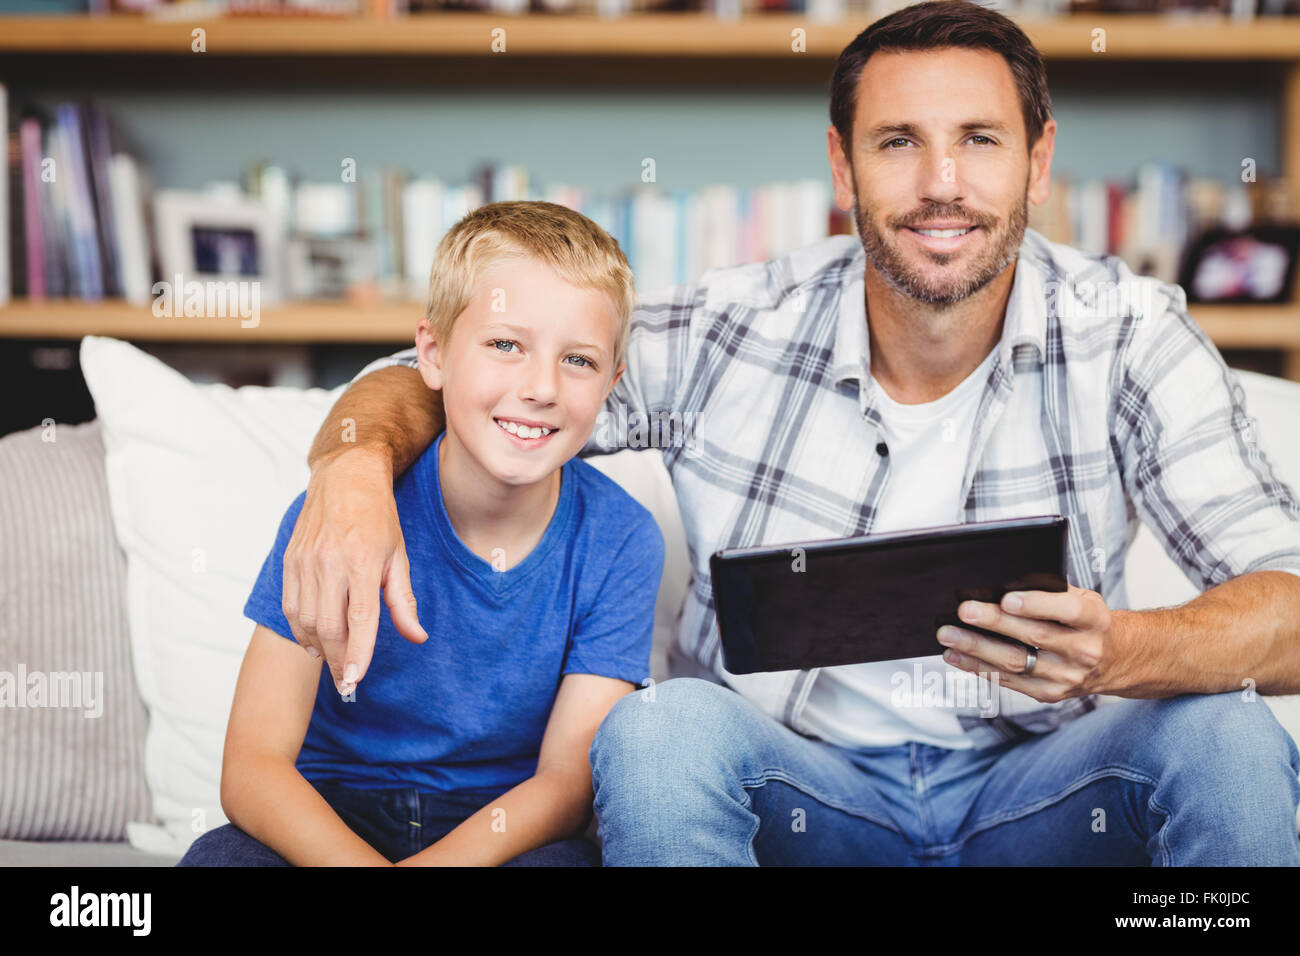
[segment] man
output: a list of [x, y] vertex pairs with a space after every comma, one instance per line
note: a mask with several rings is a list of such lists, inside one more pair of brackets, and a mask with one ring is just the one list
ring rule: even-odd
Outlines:
[[[1256, 445], [1238, 381], [1188, 313], [1181, 288], [1136, 276], [1115, 257], [1090, 257], [1027, 230], [1027, 203], [1047, 200], [1055, 130], [1041, 57], [1018, 28], [999, 13], [959, 0], [910, 6], [870, 26], [842, 52], [833, 78], [828, 150], [838, 207], [853, 211], [858, 237], [833, 237], [775, 261], [719, 270], [644, 301], [635, 316], [626, 372], [606, 409], [612, 416], [692, 422], [692, 435], [661, 450], [677, 494], [695, 567], [668, 661], [675, 679], [619, 701], [600, 729], [590, 753], [605, 863], [1143, 864], [1300, 864], [1295, 820], [1300, 752], [1257, 695], [1300, 692], [1300, 504]], [[950, 650], [920, 662], [924, 678], [976, 672], [998, 689], [996, 714], [897, 698], [899, 662], [776, 674], [729, 675], [721, 667], [707, 561], [715, 549], [1049, 513], [1069, 516], [1069, 591], [1010, 594], [999, 605], [965, 602], [962, 619], [1033, 646], [1033, 652], [961, 629], [936, 635]], [[342, 398], [312, 448], [313, 480], [285, 562], [284, 609], [300, 641], [323, 651], [337, 678], [361, 678], [375, 634], [380, 589], [401, 632], [420, 639], [389, 485], [441, 427], [412, 370], [390, 367], [361, 378]], [[1127, 612], [1122, 564], [1140, 518], [1205, 594], [1178, 608]], [[586, 453], [616, 450], [618, 439], [598, 426]], [[864, 583], [863, 600], [889, 601]], [[1126, 698], [1098, 708], [1097, 694]], [[350, 420], [357, 441], [340, 440]]]

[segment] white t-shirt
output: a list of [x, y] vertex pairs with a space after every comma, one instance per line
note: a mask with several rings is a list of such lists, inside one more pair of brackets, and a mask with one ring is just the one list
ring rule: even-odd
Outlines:
[[[954, 524], [981, 391], [996, 357], [993, 349], [978, 368], [949, 393], [932, 402], [907, 405], [895, 402], [875, 383], [889, 458], [890, 475], [871, 534]], [[973, 745], [950, 709], [936, 706], [895, 706], [895, 675], [902, 671], [908, 684], [914, 683], [915, 667], [919, 663], [924, 687], [937, 679], [924, 680], [931, 673], [962, 672], [941, 660], [942, 647], [936, 641], [937, 654], [924, 658], [823, 668], [815, 678], [801, 720], [803, 731], [844, 747], [887, 746], [913, 741], [954, 749], [968, 749]]]

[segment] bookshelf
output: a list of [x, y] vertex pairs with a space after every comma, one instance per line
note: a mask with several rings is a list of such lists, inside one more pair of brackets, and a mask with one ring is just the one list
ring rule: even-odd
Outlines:
[[[219, 318], [156, 317], [149, 306], [134, 306], [118, 302], [88, 303], [77, 300], [52, 300], [42, 303], [15, 302], [0, 311], [0, 338], [78, 339], [86, 334], [162, 342], [232, 342], [412, 344], [423, 306], [419, 301], [366, 304], [330, 301], [293, 303], [263, 308], [257, 328], [241, 328], [239, 317]], [[1244, 310], [1230, 306], [1192, 304], [1188, 311], [1220, 348], [1280, 348], [1300, 353], [1300, 305], [1263, 305]], [[1292, 377], [1300, 382], [1300, 367]]]
[[421, 302], [380, 302], [365, 304], [335, 301], [309, 301], [262, 307], [257, 327], [243, 328], [239, 317], [155, 317], [149, 305], [136, 306], [120, 302], [91, 303], [65, 299], [38, 303], [15, 301], [0, 310], [0, 338], [78, 339], [87, 334], [154, 342], [204, 342], [242, 344], [267, 343], [326, 344], [353, 343], [414, 344], [415, 328], [424, 310]]
[[[808, 58], [831, 61], [866, 24], [865, 19], [822, 23], [800, 15], [770, 14], [725, 21], [700, 13], [637, 14], [618, 18], [541, 14], [509, 15], [447, 12], [392, 19], [354, 18], [231, 17], [206, 20], [156, 20], [126, 16], [88, 17], [0, 17], [0, 53], [147, 54], [190, 56], [191, 29], [202, 26], [207, 34], [207, 56], [255, 55], [309, 57], [313, 56], [434, 55], [492, 57], [489, 30], [501, 25], [507, 29], [509, 55], [595, 58], [662, 57], [795, 59], [790, 47], [792, 29], [806, 30]], [[1165, 17], [1141, 15], [1075, 16], [1036, 20], [1016, 19], [1048, 60], [1104, 57], [1134, 60], [1251, 60], [1300, 61], [1300, 17], [1237, 23], [1214, 16]], [[1092, 30], [1105, 29], [1108, 49], [1104, 55], [1091, 52]]]
[[[662, 82], [733, 83], [742, 76], [760, 76], [773, 83], [824, 83], [831, 62], [867, 22], [865, 18], [823, 23], [798, 15], [770, 14], [725, 21], [700, 13], [637, 14], [619, 18], [541, 14], [445, 13], [398, 18], [233, 17], [202, 20], [159, 20], [123, 15], [70, 17], [0, 16], [0, 56], [7, 83], [59, 75], [90, 84], [81, 63], [128, 72], [165, 70], [215, 80], [235, 68], [246, 82], [278, 83], [288, 72], [345, 68], [350, 82], [378, 87], [403, 63], [415, 75], [449, 83], [466, 63], [478, 69], [461, 78], [473, 81], [490, 72], [510, 82], [527, 82], [530, 76], [580, 78], [587, 83], [618, 79], [649, 86]], [[1048, 60], [1088, 69], [1107, 59], [1141, 65], [1204, 64], [1227, 70], [1237, 63], [1264, 64], [1280, 90], [1282, 174], [1291, 185], [1291, 213], [1300, 220], [1300, 17], [1235, 22], [1216, 16], [1082, 15], [1048, 19], [1016, 18]], [[74, 339], [88, 333], [155, 341], [339, 343], [402, 343], [412, 340], [419, 304], [318, 302], [267, 307], [257, 329], [241, 329], [239, 320], [155, 318], [147, 307], [62, 301], [37, 304], [16, 301], [0, 310], [0, 338]], [[1193, 306], [1192, 313], [1220, 348], [1280, 350], [1286, 375], [1300, 382], [1300, 303], [1259, 307]], [[492, 53], [491, 29], [506, 27], [509, 53]], [[191, 53], [191, 31], [200, 26], [206, 31], [206, 53]], [[791, 32], [806, 30], [806, 54], [791, 53]], [[1093, 30], [1106, 30], [1106, 53], [1092, 52]]]

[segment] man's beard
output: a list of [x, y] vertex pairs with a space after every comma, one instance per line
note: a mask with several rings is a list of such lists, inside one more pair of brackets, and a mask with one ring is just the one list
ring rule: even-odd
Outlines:
[[[921, 255], [934, 265], [918, 269], [901, 250], [895, 229], [883, 235], [875, 229], [870, 210], [863, 210], [860, 202], [855, 201], [853, 213], [856, 226], [867, 259], [894, 289], [916, 301], [934, 305], [946, 305], [962, 301], [988, 284], [1016, 259], [1028, 223], [1027, 186], [1026, 191], [1001, 230], [997, 221], [973, 215], [959, 207], [931, 206], [913, 222], [953, 219], [972, 223], [982, 228], [987, 238], [984, 248], [967, 267], [947, 275], [936, 277], [930, 271], [935, 268], [944, 269], [943, 260], [954, 261], [958, 253], [938, 256], [922, 250]], [[860, 195], [854, 178], [855, 200]]]

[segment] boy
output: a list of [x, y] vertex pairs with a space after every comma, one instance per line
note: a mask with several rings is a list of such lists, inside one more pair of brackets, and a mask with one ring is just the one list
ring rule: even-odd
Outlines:
[[428, 386], [443, 392], [447, 430], [395, 484], [395, 498], [426, 642], [402, 640], [384, 608], [368, 672], [340, 682], [295, 643], [281, 607], [282, 558], [305, 496], [291, 504], [244, 611], [257, 624], [237, 682], [223, 758], [221, 800], [230, 823], [197, 839], [180, 865], [342, 865], [599, 864], [596, 847], [578, 838], [591, 817], [592, 787], [588, 753], [595, 731], [613, 704], [647, 677], [654, 608], [664, 547], [655, 519], [610, 480], [575, 457], [621, 373], [635, 295], [631, 273], [616, 241], [582, 215], [546, 201], [492, 203], [465, 216], [440, 242], [432, 269], [428, 310], [416, 333], [420, 372]]

